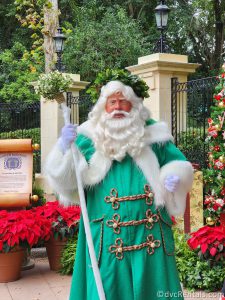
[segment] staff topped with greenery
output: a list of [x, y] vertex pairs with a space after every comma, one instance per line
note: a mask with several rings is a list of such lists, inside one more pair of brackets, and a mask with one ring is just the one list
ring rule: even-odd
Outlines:
[[138, 97], [143, 98], [148, 98], [149, 96], [148, 92], [149, 88], [145, 81], [136, 75], [131, 74], [129, 71], [120, 69], [107, 69], [104, 71], [99, 73], [93, 83], [92, 82], [89, 88], [88, 87], [87, 93], [91, 95], [92, 100], [94, 103], [98, 100], [102, 86], [106, 85], [108, 82], [117, 80], [121, 82], [126, 85], [130, 86], [134, 91], [134, 92]]

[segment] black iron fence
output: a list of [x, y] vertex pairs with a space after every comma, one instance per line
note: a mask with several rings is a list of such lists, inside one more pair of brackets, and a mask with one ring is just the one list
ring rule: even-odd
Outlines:
[[178, 82], [177, 78], [172, 78], [171, 94], [172, 130], [176, 145], [177, 145], [191, 162], [199, 164], [202, 168], [206, 167], [207, 161], [208, 144], [205, 141], [207, 134], [207, 120], [210, 115], [210, 105], [211, 107], [216, 84], [218, 83], [217, 77], [209, 77], [182, 83]]
[[[0, 103], [0, 139], [13, 139], [32, 138], [32, 143], [38, 143], [40, 146], [40, 102], [28, 104], [29, 103], [23, 103], [20, 102], [16, 103]], [[34, 173], [40, 173], [41, 166], [40, 165], [40, 150], [34, 152]]]
[[88, 116], [88, 114], [93, 106], [93, 104], [90, 96], [85, 94], [78, 96], [73, 96], [71, 92], [68, 92], [67, 95], [67, 106], [71, 108], [71, 123], [79, 123], [80, 124], [86, 121]]

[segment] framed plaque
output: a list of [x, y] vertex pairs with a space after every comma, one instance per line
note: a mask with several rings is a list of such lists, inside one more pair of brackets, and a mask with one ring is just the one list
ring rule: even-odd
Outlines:
[[33, 156], [32, 139], [8, 139], [6, 140], [0, 140], [0, 208], [25, 207], [30, 204], [30, 199], [32, 192], [32, 185], [33, 163]]

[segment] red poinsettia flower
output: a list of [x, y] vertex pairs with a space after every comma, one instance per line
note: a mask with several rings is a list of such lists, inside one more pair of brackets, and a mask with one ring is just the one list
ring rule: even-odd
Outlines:
[[189, 246], [192, 250], [199, 248], [203, 255], [206, 254], [212, 257], [214, 257], [218, 254], [221, 256], [225, 257], [225, 227], [221, 226], [212, 227], [206, 226], [202, 226], [198, 231], [191, 233], [191, 237], [187, 242]]
[[41, 240], [48, 240], [50, 237], [50, 232], [51, 225], [50, 221], [43, 216], [38, 215], [37, 216], [33, 210], [24, 210], [9, 212], [5, 210], [0, 211], [0, 252], [7, 252], [17, 246], [27, 248], [31, 248]]
[[80, 212], [81, 214], [80, 206], [73, 206], [65, 207], [61, 205], [58, 201], [53, 201], [55, 202], [48, 202], [43, 206], [36, 207], [35, 210], [37, 214], [43, 216], [48, 219], [51, 223], [51, 234], [56, 238], [60, 237], [61, 238], [70, 237], [74, 236], [77, 232], [78, 228], [78, 224], [80, 219]]

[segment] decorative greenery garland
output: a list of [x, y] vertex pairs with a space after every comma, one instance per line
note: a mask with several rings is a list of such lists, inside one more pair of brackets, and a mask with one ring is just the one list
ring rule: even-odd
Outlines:
[[102, 86], [106, 85], [109, 81], [112, 81], [117, 80], [122, 82], [122, 83], [131, 87], [136, 95], [141, 98], [148, 98], [149, 96], [148, 92], [149, 88], [145, 81], [140, 78], [136, 75], [132, 75], [129, 71], [120, 69], [107, 69], [104, 71], [99, 73], [96, 78], [94, 82], [91, 84], [87, 90], [87, 93], [90, 94], [93, 102], [94, 103], [98, 100]]

